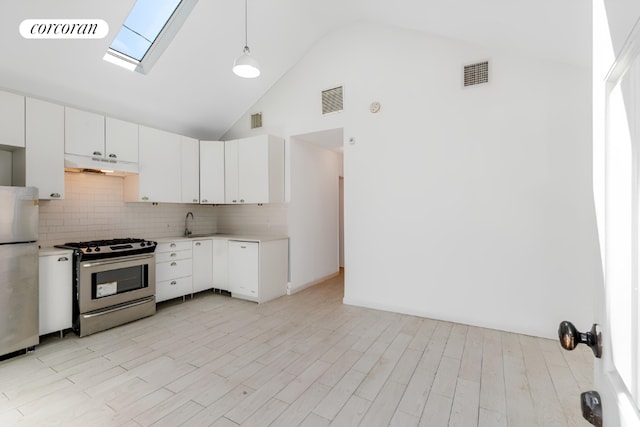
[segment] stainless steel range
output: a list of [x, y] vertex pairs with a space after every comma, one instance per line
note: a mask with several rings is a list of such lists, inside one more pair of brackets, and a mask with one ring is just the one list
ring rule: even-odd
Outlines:
[[155, 314], [155, 262], [154, 253], [157, 243], [138, 238], [125, 238], [123, 239], [101, 240], [63, 244], [57, 246], [74, 250], [74, 264], [73, 329], [81, 337]]

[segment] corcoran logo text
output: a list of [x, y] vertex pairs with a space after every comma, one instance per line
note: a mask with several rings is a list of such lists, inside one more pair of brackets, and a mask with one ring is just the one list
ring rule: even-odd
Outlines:
[[104, 20], [96, 19], [26, 19], [21, 22], [19, 30], [22, 37], [32, 39], [99, 39], [103, 38], [107, 35], [109, 30], [108, 25]]

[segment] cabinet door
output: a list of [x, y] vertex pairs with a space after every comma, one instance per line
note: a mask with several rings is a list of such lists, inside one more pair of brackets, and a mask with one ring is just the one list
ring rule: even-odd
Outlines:
[[213, 284], [215, 288], [229, 291], [230, 289], [228, 281], [228, 243], [226, 239], [213, 239]]
[[115, 119], [110, 117], [106, 117], [105, 122], [105, 156], [110, 159], [121, 161], [136, 163], [138, 162], [138, 151], [139, 125], [137, 124]]
[[213, 288], [213, 268], [212, 264], [213, 258], [213, 243], [212, 239], [205, 239], [201, 240], [194, 240], [193, 245], [193, 293]]
[[232, 204], [253, 203], [273, 203], [284, 202], [284, 140], [270, 135], [261, 135], [253, 137], [225, 142], [225, 203]]
[[181, 197], [183, 203], [200, 203], [199, 175], [199, 144], [198, 140], [183, 136], [181, 138]]
[[59, 254], [43, 256], [39, 257], [39, 334], [42, 335], [57, 331], [61, 331], [72, 327], [72, 254], [70, 250]]
[[39, 199], [64, 199], [64, 106], [30, 98], [26, 98], [26, 143], [24, 165], [24, 185], [39, 187]]
[[105, 157], [105, 121], [104, 116], [89, 112], [75, 109], [69, 107], [65, 107], [65, 153], [73, 154], [82, 156]]
[[239, 140], [231, 140], [225, 142], [224, 157], [225, 155], [225, 203], [230, 204], [234, 204], [239, 203], [238, 190], [238, 166], [239, 144]]
[[238, 147], [238, 195], [240, 203], [265, 203], [269, 202], [269, 154], [268, 137], [265, 135], [240, 140]]
[[151, 128], [140, 126], [139, 131], [139, 175], [125, 178], [125, 186], [133, 185], [133, 192], [125, 188], [125, 194], [127, 201], [164, 202], [181, 203], [181, 139], [179, 135]]
[[2, 91], [0, 91], [0, 145], [5, 145], [15, 147], [25, 147], [25, 100], [24, 96]]
[[259, 243], [255, 242], [235, 241], [228, 241], [228, 268], [230, 289], [232, 296], [242, 298], [258, 301], [259, 273]]
[[221, 141], [200, 141], [200, 202], [204, 204], [225, 204], [225, 143]]

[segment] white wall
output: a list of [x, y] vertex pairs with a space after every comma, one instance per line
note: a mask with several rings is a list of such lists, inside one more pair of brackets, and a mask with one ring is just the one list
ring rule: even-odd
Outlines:
[[308, 285], [339, 271], [339, 248], [338, 244], [339, 222], [339, 181], [342, 159], [340, 154], [317, 146], [295, 137], [290, 141], [290, 193], [289, 216], [290, 256], [290, 291], [294, 292]]
[[[248, 135], [248, 115], [261, 110], [266, 132], [286, 136], [340, 127], [345, 129], [344, 173], [345, 179], [345, 303], [354, 304], [540, 336], [555, 337], [558, 323], [565, 318], [586, 326], [592, 321], [592, 295], [596, 278], [591, 274], [593, 264], [599, 262], [591, 189], [590, 71], [529, 57], [519, 52], [506, 52], [398, 29], [362, 24], [329, 34], [226, 134], [225, 138]], [[485, 86], [463, 89], [461, 83], [462, 64], [490, 58], [491, 82]], [[342, 83], [345, 88], [345, 112], [324, 117], [320, 113], [320, 91]], [[383, 109], [376, 115], [369, 113], [370, 102], [380, 101]]]

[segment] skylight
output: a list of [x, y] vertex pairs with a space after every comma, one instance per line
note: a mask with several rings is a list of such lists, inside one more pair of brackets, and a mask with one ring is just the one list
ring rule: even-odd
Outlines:
[[104, 59], [128, 69], [144, 73], [148, 72], [151, 67], [169, 44], [198, 0], [137, 0], [134, 6], [111, 45]]

